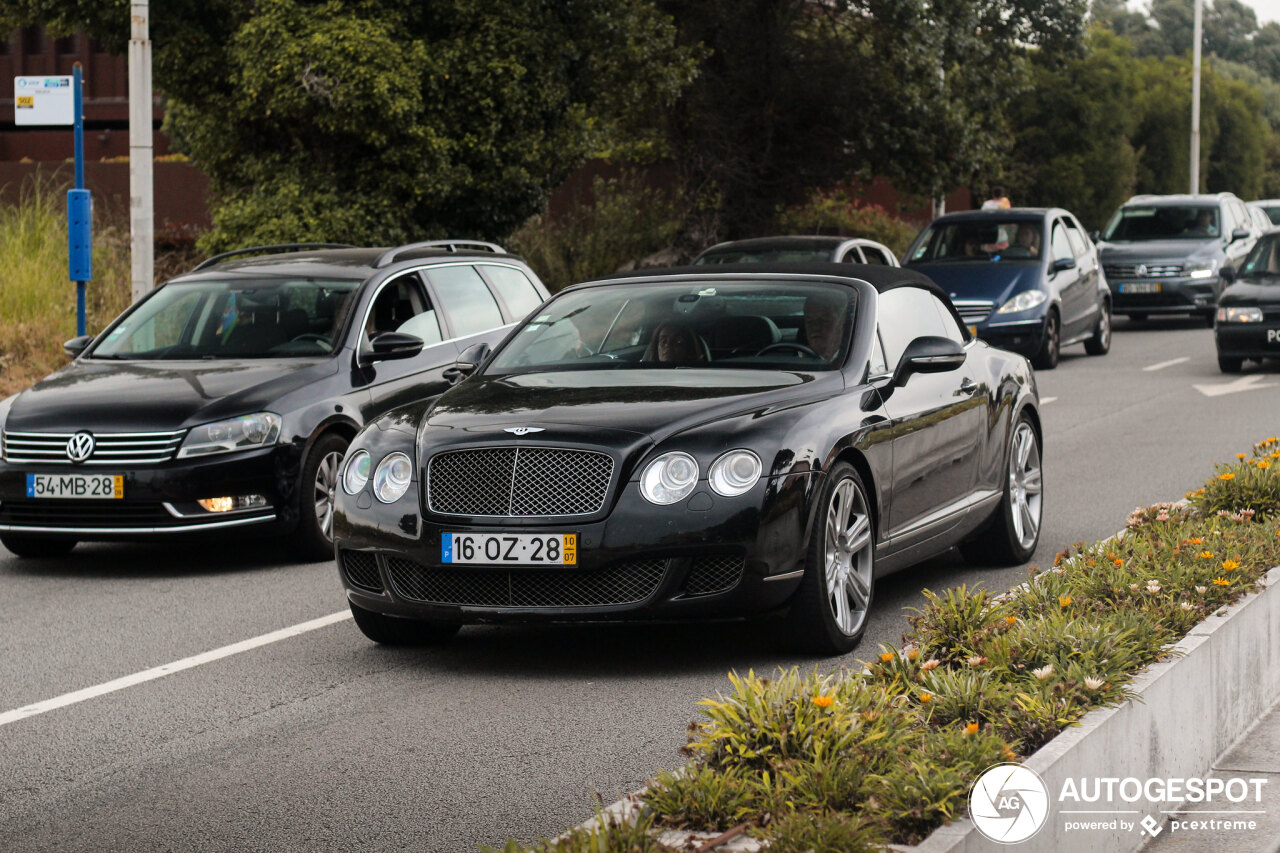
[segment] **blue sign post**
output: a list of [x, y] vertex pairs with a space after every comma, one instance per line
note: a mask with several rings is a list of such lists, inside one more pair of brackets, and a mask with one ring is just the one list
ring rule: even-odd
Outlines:
[[92, 255], [92, 205], [90, 193], [85, 187], [84, 180], [82, 65], [78, 61], [73, 68], [75, 187], [67, 192], [69, 278], [76, 284], [77, 296], [77, 336], [86, 335], [86, 283], [92, 279], [91, 259]]

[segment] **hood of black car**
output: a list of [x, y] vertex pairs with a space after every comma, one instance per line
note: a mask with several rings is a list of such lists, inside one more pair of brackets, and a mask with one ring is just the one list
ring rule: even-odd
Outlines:
[[199, 362], [131, 361], [120, 362], [83, 359], [61, 369], [15, 397], [4, 427], [17, 431], [168, 431], [262, 410], [272, 411], [280, 396], [336, 371], [335, 360], [294, 359]]
[[1254, 305], [1274, 307], [1280, 305], [1280, 278], [1274, 277], [1246, 278], [1238, 280], [1225, 289], [1220, 298], [1220, 305]]
[[765, 409], [806, 397], [836, 392], [844, 386], [839, 371], [816, 373], [708, 368], [704, 369], [634, 369], [567, 371], [473, 377], [442, 396], [429, 414], [427, 428], [447, 428], [475, 433], [512, 427], [546, 428], [551, 425], [646, 434], [656, 441], [694, 425], [758, 408]]

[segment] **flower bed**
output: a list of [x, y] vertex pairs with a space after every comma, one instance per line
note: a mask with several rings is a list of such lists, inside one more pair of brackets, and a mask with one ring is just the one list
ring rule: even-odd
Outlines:
[[528, 849], [510, 841], [503, 851], [661, 851], [656, 834], [665, 829], [744, 832], [768, 841], [771, 851], [856, 851], [919, 841], [934, 828], [961, 815], [972, 779], [989, 765], [1029, 755], [1094, 707], [1124, 703], [1132, 676], [1160, 658], [1202, 619], [1256, 588], [1259, 577], [1280, 562], [1280, 464], [1280, 441], [1272, 437], [1226, 466], [1182, 504], [1162, 504], [1133, 511], [1122, 536], [1059, 554], [1053, 567], [1000, 597], [962, 587], [938, 595], [928, 592], [904, 646], [884, 648], [863, 672], [822, 675], [791, 670], [770, 678], [731, 675], [731, 695], [702, 701], [704, 719], [690, 728], [687, 765], [677, 773], [660, 773], [642, 796], [643, 807], [635, 821], [599, 820], [598, 825]]

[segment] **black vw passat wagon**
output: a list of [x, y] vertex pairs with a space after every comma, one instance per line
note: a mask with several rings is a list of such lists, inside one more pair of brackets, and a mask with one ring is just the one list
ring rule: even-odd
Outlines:
[[155, 289], [97, 335], [67, 342], [75, 362], [0, 404], [0, 543], [20, 557], [66, 554], [78, 541], [170, 537], [183, 534], [259, 531], [293, 534], [299, 555], [317, 559], [332, 556], [333, 498], [343, 453], [359, 429], [389, 408], [442, 393], [460, 349], [479, 342], [496, 344], [510, 326], [544, 301], [547, 291], [524, 262], [495, 245], [461, 241], [437, 241], [384, 249], [303, 245], [260, 247], [220, 255]]

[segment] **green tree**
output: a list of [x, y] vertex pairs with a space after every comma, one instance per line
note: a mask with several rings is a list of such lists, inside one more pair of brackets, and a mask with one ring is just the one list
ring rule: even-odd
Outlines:
[[[156, 86], [170, 99], [167, 127], [177, 145], [209, 175], [215, 196], [213, 232], [204, 241], [208, 249], [254, 242], [307, 239], [386, 243], [446, 235], [501, 238], [543, 205], [547, 197], [585, 157], [620, 136], [647, 138], [635, 106], [671, 102], [695, 73], [695, 51], [676, 46], [674, 24], [647, 0], [576, 0], [556, 4], [533, 0], [438, 0], [423, 4], [381, 0], [173, 0], [152, 7]], [[54, 32], [81, 27], [118, 49], [128, 34], [128, 3], [121, 0], [12, 0], [0, 14], [0, 27], [40, 22]]]

